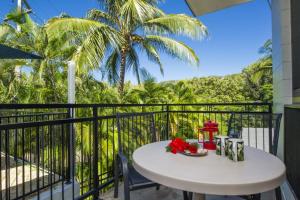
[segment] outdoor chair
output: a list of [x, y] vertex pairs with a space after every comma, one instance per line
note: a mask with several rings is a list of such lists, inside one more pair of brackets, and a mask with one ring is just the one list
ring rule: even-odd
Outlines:
[[235, 127], [236, 119], [236, 115], [235, 113], [231, 113], [228, 121], [228, 127], [227, 136], [229, 136], [231, 138], [240, 138], [241, 133], [240, 133], [238, 129], [237, 131]]
[[[277, 156], [278, 144], [280, 130], [280, 126], [282, 118], [282, 114], [280, 113], [273, 115], [273, 121], [274, 135], [272, 139], [272, 151], [271, 153], [276, 156]], [[276, 197], [277, 200], [281, 200], [282, 199], [282, 195], [280, 187], [279, 187], [275, 189]]]
[[[273, 155], [277, 156], [278, 142], [280, 129], [280, 125], [282, 117], [282, 113], [272, 114], [272, 138], [271, 148], [266, 148], [269, 147], [269, 129], [268, 127], [269, 123], [269, 119], [268, 115], [261, 115], [237, 113], [232, 113], [228, 121], [228, 128], [227, 135], [231, 138], [239, 138], [243, 139], [246, 144], [247, 145], [258, 148], [264, 145], [259, 143], [262, 141], [266, 144], [263, 150], [270, 151]], [[262, 140], [258, 141], [257, 140]]]
[[278, 114], [273, 114], [273, 123], [274, 135], [272, 139], [272, 151], [271, 153], [276, 156], [277, 156], [278, 144], [280, 128], [281, 121], [282, 119], [282, 114], [280, 113], [276, 113]]
[[[244, 135], [248, 135], [247, 142], [243, 136], [243, 124], [247, 123], [246, 127], [250, 125], [268, 127], [269, 116], [262, 116], [252, 115], [240, 113], [231, 113], [230, 117], [228, 121], [228, 130], [227, 135], [232, 138], [239, 138], [244, 139], [244, 143], [245, 141], [249, 146], [254, 146], [253, 142], [249, 141], [254, 138], [253, 137], [249, 137], [249, 129], [248, 127], [248, 132]], [[277, 114], [272, 114], [272, 133], [271, 144], [267, 144], [272, 146], [269, 149], [271, 154], [277, 156], [278, 144], [280, 128], [281, 121], [282, 117], [282, 113], [275, 113]], [[275, 189], [276, 198], [277, 200], [281, 200], [281, 191], [280, 187]], [[267, 131], [263, 135], [262, 141], [263, 139], [264, 141], [265, 142], [269, 142], [269, 132]], [[251, 196], [244, 197], [242, 198], [249, 199], [260, 199], [259, 195], [249, 195]], [[253, 128], [252, 134], [255, 130], [256, 137], [255, 135], [255, 140], [257, 140], [257, 130], [256, 126], [254, 130]], [[264, 118], [259, 120], [263, 122], [263, 124], [257, 124], [257, 119], [259, 118]], [[255, 144], [257, 148], [258, 141], [255, 141]]]
[[115, 186], [114, 197], [117, 198], [118, 196], [118, 191], [119, 177], [122, 176], [124, 183], [124, 200], [130, 200], [130, 191], [132, 191], [152, 187], [156, 187], [157, 191], [160, 185], [149, 180], [143, 176], [134, 169], [132, 165], [132, 154], [134, 150], [141, 146], [145, 145], [149, 143], [156, 142], [156, 135], [154, 117], [154, 113], [129, 113], [127, 114], [117, 114], [118, 143], [118, 152], [115, 161]]

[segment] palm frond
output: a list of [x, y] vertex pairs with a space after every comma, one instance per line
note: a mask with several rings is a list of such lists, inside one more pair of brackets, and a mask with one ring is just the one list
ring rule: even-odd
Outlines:
[[38, 25], [32, 20], [28, 14], [25, 14], [24, 17], [24, 23], [21, 24], [21, 27], [22, 31], [27, 32], [25, 33], [29, 33], [33, 35], [36, 35], [39, 29]]
[[65, 33], [67, 32], [80, 33], [89, 31], [90, 29], [105, 26], [105, 25], [99, 22], [91, 20], [78, 18], [54, 18], [49, 20], [45, 26], [46, 30], [47, 33], [50, 40], [53, 38], [60, 37], [60, 35]]
[[258, 85], [259, 85], [260, 82], [263, 81], [265, 77], [272, 77], [272, 58], [268, 57], [260, 59], [251, 65], [250, 65], [249, 69], [245, 69], [244, 71], [246, 75], [247, 74], [249, 79], [254, 83]]
[[165, 15], [157, 18], [151, 19], [146, 22], [143, 25], [144, 30], [145, 28], [146, 33], [159, 34], [159, 35], [166, 34], [184, 35], [193, 39], [201, 39], [207, 35], [208, 33], [206, 26], [197, 19], [183, 14], [168, 14], [170, 15]]
[[158, 6], [156, 5], [160, 2], [164, 2], [164, 0], [145, 0], [146, 2], [152, 4], [150, 5]]
[[73, 56], [72, 60], [76, 61], [77, 66], [77, 70], [83, 70], [81, 71], [77, 71], [80, 73], [85, 72], [85, 73], [92, 69], [99, 67], [101, 62], [104, 57], [105, 52], [109, 45], [109, 44], [106, 38], [104, 38], [103, 34], [98, 32], [100, 31], [96, 29], [92, 29], [87, 35], [82, 42], [82, 43], [77, 49], [77, 50]]
[[158, 53], [155, 47], [148, 42], [147, 40], [143, 40], [141, 44], [143, 46], [142, 51], [143, 49], [146, 53], [149, 60], [157, 64], [158, 66], [159, 64], [161, 74], [164, 75], [164, 72], [162, 64], [160, 60], [160, 58]]
[[93, 33], [97, 33], [104, 36], [114, 47], [119, 47], [124, 41], [119, 32], [117, 31], [113, 28], [103, 23], [92, 20], [77, 18], [63, 18], [59, 19], [55, 19], [48, 22], [49, 23], [45, 26], [49, 38], [51, 39], [53, 37], [59, 36], [64, 33], [73, 33], [74, 36], [86, 36], [89, 34]]
[[101, 68], [102, 74], [102, 78], [104, 78], [106, 76], [110, 84], [115, 84], [118, 82], [119, 78], [119, 69], [120, 57], [118, 51], [113, 51], [109, 57], [108, 55], [108, 57], [102, 69]]
[[199, 63], [199, 59], [195, 53], [192, 48], [189, 47], [183, 43], [166, 37], [153, 35], [149, 35], [145, 37], [145, 38], [148, 42], [159, 50], [170, 55], [179, 59], [187, 62], [193, 65], [198, 65]]
[[14, 70], [14, 67], [18, 65], [21, 66], [19, 65], [24, 65], [29, 64], [25, 61], [27, 60], [17, 59], [2, 59], [0, 62], [0, 73], [1, 75], [4, 71], [13, 70]]
[[117, 0], [119, 1], [113, 0], [98, 0], [100, 4], [101, 4], [105, 11], [107, 11], [110, 15], [115, 16], [119, 16], [122, 5], [123, 7], [124, 1], [125, 0]]
[[73, 57], [77, 64], [77, 66], [82, 66], [82, 68], [91, 69], [99, 66], [104, 56], [106, 50], [109, 46], [113, 46], [117, 49], [123, 42], [122, 36], [113, 28], [105, 24], [93, 20], [74, 18], [63, 18], [59, 19], [50, 20], [46, 26], [46, 28], [50, 40], [54, 39], [58, 37], [62, 34], [69, 33], [73, 34], [74, 39], [76, 39], [75, 45], [77, 45], [77, 50]]
[[263, 77], [268, 75], [269, 76], [271, 75], [271, 71], [267, 68], [263, 69], [261, 69], [253, 73], [252, 77], [251, 78], [254, 83], [259, 84], [259, 83], [263, 78]]
[[141, 83], [140, 70], [139, 60], [138, 56], [136, 52], [132, 47], [127, 53], [127, 67], [128, 65], [127, 70], [128, 70], [132, 69], [135, 76], [136, 76], [138, 83], [139, 84]]
[[6, 43], [4, 42], [8, 41], [14, 37], [15, 37], [16, 31], [14, 27], [9, 24], [5, 23], [0, 25], [0, 42], [2, 43]]
[[163, 11], [150, 4], [143, 0], [127, 0], [123, 6], [122, 6], [120, 15], [124, 20], [124, 24], [123, 24], [127, 29], [131, 29], [136, 27], [137, 25], [141, 24], [150, 19], [156, 18], [164, 15]]
[[263, 46], [259, 49], [259, 53], [263, 54], [267, 56], [271, 56], [272, 52], [272, 40], [270, 39], [266, 41]]
[[6, 16], [6, 20], [9, 21], [14, 21], [16, 23], [20, 24], [24, 22], [24, 20], [23, 15], [21, 11], [17, 9], [14, 9], [10, 11]]
[[146, 68], [142, 67], [141, 66], [140, 71], [141, 77], [143, 82], [144, 82], [150, 79], [155, 79]]
[[93, 20], [98, 21], [111, 25], [113, 25], [117, 23], [117, 19], [116, 19], [111, 15], [107, 13], [97, 9], [93, 9], [89, 11], [87, 15], [87, 18]]

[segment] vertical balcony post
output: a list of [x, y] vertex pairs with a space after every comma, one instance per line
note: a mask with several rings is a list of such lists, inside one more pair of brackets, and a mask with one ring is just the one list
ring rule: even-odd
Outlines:
[[269, 133], [269, 151], [272, 155], [273, 151], [273, 117], [272, 113], [273, 113], [272, 109], [272, 105], [270, 103], [268, 106], [268, 112], [269, 118], [268, 116], [269, 121], [268, 119]]
[[98, 117], [97, 108], [95, 105], [93, 108], [93, 151], [94, 149], [93, 156], [93, 181], [94, 193], [93, 198], [94, 200], [98, 200], [99, 198], [99, 190], [98, 192], [99, 185], [98, 168], [98, 142], [99, 144], [98, 137]]
[[75, 103], [75, 81], [76, 69], [76, 65], [74, 61], [69, 61], [68, 64], [68, 71], [67, 76], [68, 74], [67, 78], [68, 82], [68, 103], [73, 103], [71, 104]]
[[[71, 183], [74, 178], [74, 169], [75, 165], [74, 158], [75, 154], [74, 153], [74, 130], [73, 123], [70, 121], [70, 122], [67, 127], [67, 164], [66, 181], [67, 183]], [[69, 108], [68, 110], [67, 117], [70, 120], [72, 120], [74, 117], [74, 110], [73, 108]]]
[[[17, 144], [18, 146], [18, 131], [19, 130], [15, 129], [14, 139], [15, 137], [14, 141], [15, 139], [14, 152], [14, 160], [17, 161], [18, 156], [17, 152], [18, 148]], [[18, 113], [15, 118], [15, 122], [17, 125], [18, 121]]]
[[167, 120], [166, 132], [167, 136], [166, 134], [167, 138], [166, 137], [167, 140], [170, 139], [169, 136], [169, 125], [170, 127], [169, 120], [169, 105], [166, 106]]
[[[68, 139], [67, 142], [68, 147], [67, 145], [68, 152], [67, 150], [68, 161], [67, 159], [68, 164], [67, 168], [66, 181], [67, 183], [71, 183], [71, 180], [73, 180], [73, 187], [74, 185], [74, 175], [75, 167], [74, 138], [74, 126], [72, 120], [75, 116], [75, 108], [71, 107], [68, 110], [67, 117], [70, 121], [70, 122], [67, 127], [67, 135]], [[76, 99], [75, 96], [75, 84], [76, 66], [75, 62], [71, 60], [67, 62], [68, 66], [67, 76], [68, 88], [68, 103], [70, 104], [74, 104]]]

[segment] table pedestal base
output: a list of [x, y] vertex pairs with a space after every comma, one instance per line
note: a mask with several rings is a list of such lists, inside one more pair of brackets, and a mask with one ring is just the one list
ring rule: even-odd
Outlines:
[[193, 200], [205, 200], [205, 194], [194, 193], [193, 196], [194, 196]]

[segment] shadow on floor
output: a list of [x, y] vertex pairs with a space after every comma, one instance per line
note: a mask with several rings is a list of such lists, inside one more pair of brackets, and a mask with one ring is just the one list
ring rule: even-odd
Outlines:
[[[161, 185], [160, 190], [156, 191], [156, 187], [134, 191], [130, 193], [131, 197], [131, 200], [183, 200], [183, 196], [182, 191], [175, 189], [169, 188]], [[123, 185], [120, 185], [119, 190], [119, 198], [116, 198], [118, 199], [113, 198], [113, 189], [101, 195], [101, 199], [106, 200], [122, 200], [124, 199], [123, 194]], [[207, 195], [205, 200], [243, 200], [239, 197], [225, 196]], [[262, 193], [262, 200], [275, 200], [275, 198], [273, 192]]]

